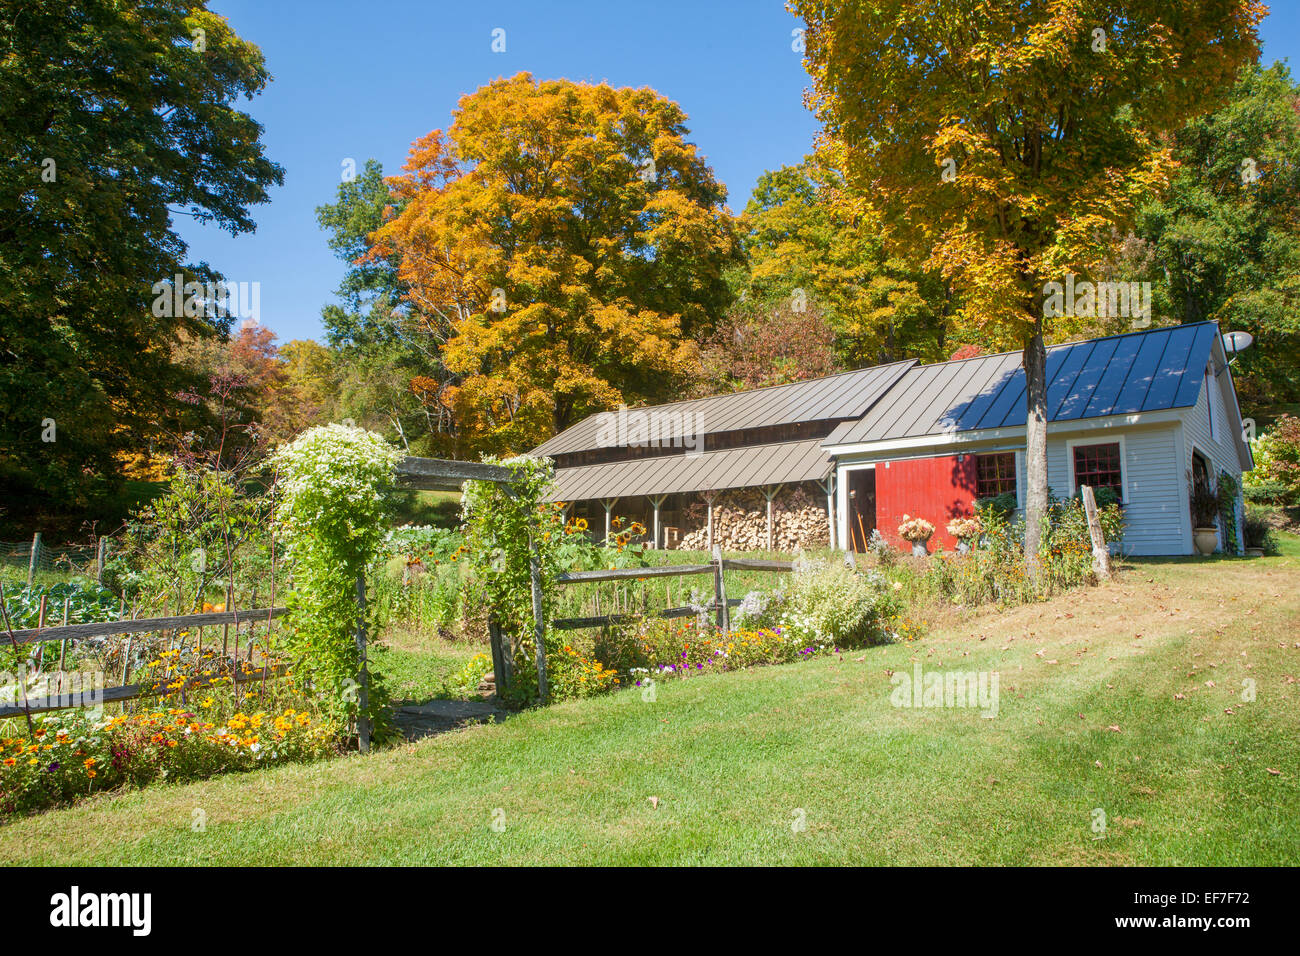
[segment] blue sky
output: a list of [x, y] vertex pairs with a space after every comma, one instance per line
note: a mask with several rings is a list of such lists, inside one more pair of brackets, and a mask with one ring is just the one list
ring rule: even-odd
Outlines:
[[[798, 161], [809, 149], [818, 126], [801, 102], [809, 80], [791, 46], [791, 31], [800, 25], [779, 0], [482, 0], [467, 3], [444, 0], [212, 0], [209, 8], [226, 17], [239, 35], [261, 46], [274, 80], [260, 97], [241, 105], [263, 124], [267, 154], [285, 168], [285, 184], [271, 192], [271, 202], [253, 209], [258, 231], [236, 237], [179, 218], [177, 225], [195, 262], [205, 260], [235, 282], [261, 282], [261, 321], [283, 340], [321, 337], [320, 310], [332, 297], [345, 267], [331, 253], [315, 220], [314, 207], [334, 199], [344, 159], [377, 158], [389, 173], [397, 172], [413, 139], [446, 124], [459, 98], [493, 79], [526, 70], [539, 77], [610, 82], [618, 86], [651, 86], [681, 105], [687, 114], [691, 136], [728, 190], [731, 209], [741, 210], [761, 172]], [[1286, 57], [1295, 70], [1300, 44], [1300, 2], [1276, 0], [1263, 27], [1265, 64]], [[492, 52], [492, 30], [505, 29], [506, 52]]]

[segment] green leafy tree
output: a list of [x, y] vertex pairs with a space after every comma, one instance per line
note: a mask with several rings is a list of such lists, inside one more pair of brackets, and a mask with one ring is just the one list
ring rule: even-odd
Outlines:
[[949, 286], [935, 270], [926, 272], [888, 255], [880, 236], [880, 218], [864, 197], [853, 192], [833, 165], [834, 149], [829, 148], [797, 165], [762, 174], [740, 222], [749, 268], [746, 298], [774, 302], [801, 313], [815, 306], [835, 333], [835, 351], [841, 365], [854, 368], [912, 357], [933, 361], [943, 357], [954, 310]]
[[1174, 157], [1180, 164], [1165, 195], [1142, 208], [1136, 232], [1152, 246], [1151, 277], [1160, 287], [1171, 317], [1181, 322], [1217, 321], [1224, 330], [1247, 330], [1257, 339], [1234, 363], [1234, 378], [1244, 397], [1262, 404], [1300, 401], [1300, 92], [1285, 64], [1277, 62], [1267, 69], [1251, 64], [1242, 73], [1223, 107], [1193, 120], [1175, 135]]
[[115, 455], [176, 422], [191, 407], [173, 400], [177, 391], [200, 387], [194, 376], [172, 361], [172, 347], [182, 331], [200, 337], [220, 331], [224, 323], [207, 315], [155, 315], [155, 284], [182, 273], [187, 280], [214, 281], [220, 277], [205, 264], [187, 265], [186, 246], [173, 229], [174, 216], [185, 215], [236, 234], [254, 229], [248, 208], [267, 199], [267, 187], [282, 181], [282, 170], [264, 156], [259, 123], [233, 106], [237, 97], [257, 94], [269, 80], [260, 50], [236, 35], [224, 19], [192, 0], [0, 0], [0, 252], [0, 484], [15, 513], [83, 506], [118, 475]]
[[845, 178], [881, 211], [887, 249], [941, 271], [963, 298], [963, 321], [1013, 339], [1022, 347], [1027, 386], [1026, 556], [1036, 570], [1048, 503], [1046, 345], [1049, 285], [1096, 262], [1113, 230], [1126, 231], [1140, 202], [1169, 175], [1170, 156], [1159, 140], [1217, 102], [1243, 66], [1258, 56], [1257, 26], [1266, 10], [1254, 0], [992, 0], [790, 0], [790, 8], [806, 20], [806, 64], [814, 82], [808, 101], [826, 125], [826, 136], [843, 148]]

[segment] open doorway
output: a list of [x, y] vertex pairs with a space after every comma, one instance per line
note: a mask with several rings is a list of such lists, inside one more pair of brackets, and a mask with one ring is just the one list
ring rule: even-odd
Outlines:
[[868, 548], [872, 533], [875, 529], [876, 509], [875, 470], [870, 468], [848, 471], [848, 508], [849, 538], [852, 550], [856, 552], [865, 552]]

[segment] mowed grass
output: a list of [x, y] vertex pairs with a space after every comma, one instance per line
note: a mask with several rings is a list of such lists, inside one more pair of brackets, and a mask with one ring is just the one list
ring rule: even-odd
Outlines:
[[[372, 755], [104, 797], [0, 826], [0, 862], [37, 864], [1297, 864], [1300, 855], [1300, 550], [1291, 539], [1282, 558], [1139, 563], [1116, 582], [1035, 606], [958, 618], [920, 641], [791, 665], [659, 684], [653, 703], [634, 690], [540, 710]], [[994, 720], [966, 708], [904, 709], [891, 706], [889, 670], [909, 671], [918, 660], [927, 671], [997, 670], [1001, 705]], [[196, 808], [207, 814], [204, 832], [191, 829]], [[1255, 700], [1242, 700], [1245, 680], [1254, 680]], [[1105, 833], [1093, 832], [1098, 809], [1106, 814]]]

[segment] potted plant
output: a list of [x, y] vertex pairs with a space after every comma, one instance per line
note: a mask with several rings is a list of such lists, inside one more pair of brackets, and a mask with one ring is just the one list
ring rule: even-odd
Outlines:
[[905, 514], [898, 530], [900, 537], [912, 543], [914, 556], [924, 556], [928, 554], [927, 543], [934, 532], [934, 525], [922, 518], [913, 518]]
[[947, 530], [950, 535], [957, 539], [959, 552], [967, 553], [971, 550], [973, 542], [977, 540], [983, 529], [980, 518], [976, 515], [955, 518], [948, 523]]
[[1198, 553], [1204, 555], [1213, 554], [1217, 548], [1217, 522], [1219, 511], [1219, 496], [1204, 483], [1193, 481], [1190, 496], [1190, 506], [1194, 529], [1194, 543]]
[[1275, 543], [1273, 536], [1273, 528], [1269, 520], [1268, 512], [1263, 509], [1251, 507], [1246, 509], [1242, 529], [1243, 538], [1246, 556], [1261, 557], [1274, 549]]

